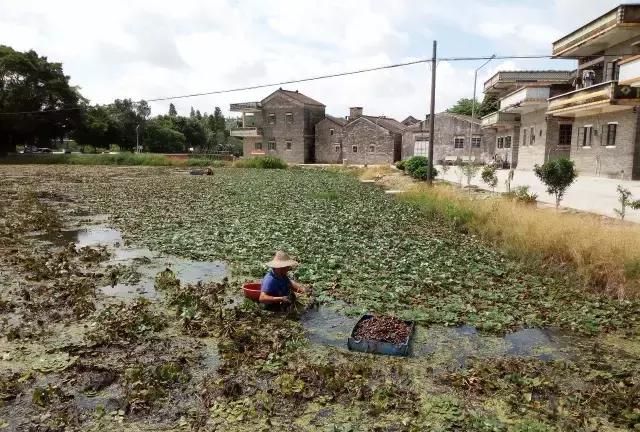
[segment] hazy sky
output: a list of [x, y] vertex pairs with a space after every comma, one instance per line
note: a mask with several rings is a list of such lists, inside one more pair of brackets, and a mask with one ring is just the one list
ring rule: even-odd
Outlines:
[[[613, 0], [482, 1], [478, 0], [273, 0], [263, 1], [211, 0], [152, 1], [140, 0], [79, 1], [65, 0], [0, 0], [0, 42], [19, 50], [35, 49], [39, 54], [64, 64], [64, 70], [92, 103], [107, 103], [116, 98], [152, 98], [267, 83], [351, 70], [430, 57], [432, 40], [438, 39], [439, 57], [460, 56], [550, 54], [553, 41], [617, 5]], [[425, 64], [405, 68], [291, 85], [284, 88], [300, 91], [326, 104], [328, 113], [339, 116], [346, 115], [349, 106], [363, 106], [366, 114], [394, 116], [401, 119], [410, 114], [422, 118], [428, 110], [428, 87], [430, 72]], [[473, 71], [481, 62], [442, 62], [438, 66], [436, 106], [441, 111], [463, 96], [471, 97], [473, 86]], [[261, 100], [274, 89], [266, 89], [174, 101], [179, 112], [188, 115], [190, 106], [210, 113], [218, 105], [227, 114], [230, 102]], [[498, 70], [536, 69], [574, 69], [574, 62], [557, 60], [511, 61], [492, 61], [479, 75], [478, 92], [481, 98], [482, 82]], [[152, 103], [152, 114], [166, 113], [169, 102]]]

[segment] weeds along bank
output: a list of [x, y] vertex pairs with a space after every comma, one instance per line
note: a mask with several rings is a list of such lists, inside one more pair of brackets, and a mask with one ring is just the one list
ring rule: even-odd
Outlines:
[[458, 230], [474, 233], [505, 251], [509, 255], [534, 265], [541, 263], [553, 270], [576, 272], [593, 290], [620, 298], [637, 297], [640, 293], [640, 226], [622, 223], [593, 215], [565, 213], [539, 209], [507, 198], [471, 195], [453, 187], [441, 185], [431, 188], [421, 185], [414, 187], [401, 196], [402, 200], [415, 206], [432, 219], [441, 219], [452, 225]]
[[31, 155], [23, 155], [0, 158], [0, 165], [30, 165], [34, 164], [53, 165], [111, 165], [134, 166], [205, 166], [220, 167], [225, 165], [224, 161], [210, 159], [202, 157], [192, 157], [184, 159], [179, 159], [157, 154], [135, 153], [128, 153], [124, 152], [116, 154], [53, 154]]

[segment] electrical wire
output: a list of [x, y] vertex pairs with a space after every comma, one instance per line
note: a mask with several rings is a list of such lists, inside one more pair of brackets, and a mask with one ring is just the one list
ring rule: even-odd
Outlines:
[[[194, 93], [180, 95], [142, 99], [134, 103], [147, 102], [156, 102], [174, 100], [202, 96], [230, 93], [285, 85], [319, 80], [353, 75], [410, 66], [424, 63], [431, 64], [432, 58], [411, 61], [349, 71], [298, 79], [233, 88]], [[524, 59], [556, 59], [563, 60], [551, 55], [505, 55], [501, 56], [452, 57], [443, 57], [437, 58], [436, 68], [443, 61], [449, 62], [486, 60], [490, 59], [499, 60]], [[33, 111], [9, 112], [0, 112], [0, 115], [12, 115], [39, 114], [53, 112], [61, 112], [79, 110], [83, 110], [87, 108], [83, 106], [80, 107]], [[623, 54], [607, 54], [608, 57], [624, 56], [635, 55], [632, 53], [627, 53]], [[579, 57], [572, 57], [571, 60], [582, 58], [592, 58], [596, 56], [583, 56]]]

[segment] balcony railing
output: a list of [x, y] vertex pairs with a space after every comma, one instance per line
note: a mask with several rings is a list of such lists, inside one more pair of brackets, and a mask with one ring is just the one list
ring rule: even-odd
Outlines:
[[550, 98], [547, 113], [554, 115], [566, 115], [570, 116], [578, 112], [583, 112], [593, 110], [596, 112], [610, 112], [628, 108], [640, 104], [640, 87], [633, 87], [628, 85], [620, 84], [616, 81], [607, 81], [591, 86], [579, 89]]
[[636, 56], [627, 60], [620, 62], [619, 71], [619, 77], [618, 82], [623, 85], [637, 86], [640, 85], [640, 56]]
[[238, 127], [236, 128], [232, 128], [230, 132], [231, 136], [242, 138], [245, 137], [262, 137], [262, 128], [254, 127]]
[[482, 117], [481, 122], [481, 128], [487, 128], [503, 126], [510, 126], [517, 125], [520, 121], [520, 115], [516, 113], [509, 113], [497, 111]]
[[246, 102], [242, 103], [234, 103], [230, 104], [230, 111], [235, 112], [253, 112], [260, 111], [261, 109], [261, 103], [259, 102]]
[[525, 87], [518, 90], [505, 97], [500, 100], [500, 110], [507, 110], [511, 112], [517, 112], [521, 110], [526, 106], [545, 105], [549, 97], [550, 91], [550, 87]]

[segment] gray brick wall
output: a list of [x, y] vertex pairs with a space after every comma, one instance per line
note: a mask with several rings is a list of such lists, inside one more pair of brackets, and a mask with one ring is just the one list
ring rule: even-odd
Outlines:
[[[552, 121], [556, 125], [549, 128], [549, 122], [545, 122], [546, 108], [537, 111], [521, 114], [521, 118], [519, 134], [519, 144], [517, 164], [517, 168], [521, 170], [532, 170], [535, 164], [540, 164], [544, 163], [548, 147], [553, 140], [548, 135], [551, 129], [555, 129], [555, 138], [557, 142], [557, 121]], [[531, 128], [533, 128], [535, 141], [531, 144]]]
[[[453, 157], [466, 157], [469, 153], [469, 122], [445, 113], [439, 113], [435, 115], [434, 128], [435, 139], [434, 152], [434, 161], [438, 163], [448, 156]], [[481, 136], [481, 144], [480, 148], [472, 148], [472, 156], [475, 156], [476, 160], [487, 161], [492, 158], [495, 144], [495, 131], [488, 129], [481, 129], [478, 124], [474, 124], [472, 130], [472, 136]], [[402, 148], [402, 159], [406, 159], [414, 155], [414, 145], [417, 138], [422, 137], [428, 137], [429, 126], [428, 121], [422, 121], [410, 127], [403, 133]], [[454, 141], [455, 137], [464, 137], [464, 147], [456, 149], [454, 145]]]
[[[605, 177], [631, 179], [634, 172], [638, 174], [638, 168], [634, 166], [634, 160], [638, 145], [638, 114], [631, 109], [616, 112], [576, 118], [573, 124], [573, 129], [571, 151], [571, 159], [575, 161], [576, 167], [580, 174], [591, 176], [599, 175]], [[610, 122], [618, 122], [616, 134], [616, 145], [612, 147], [605, 146], [606, 142], [607, 124]], [[593, 131], [592, 139], [590, 148], [582, 147], [583, 132], [578, 130], [588, 124], [592, 125]]]
[[[315, 154], [316, 162], [321, 163], [342, 163], [343, 153], [342, 143], [343, 143], [344, 128], [331, 120], [325, 119], [316, 124], [315, 137]], [[340, 146], [340, 150], [336, 153], [335, 149], [336, 144]], [[332, 136], [331, 134], [331, 129], [335, 130]]]
[[[344, 129], [343, 144], [343, 157], [348, 163], [353, 164], [390, 164], [394, 162], [394, 143], [401, 144], [401, 135], [392, 133], [386, 129], [364, 118], [348, 123]], [[376, 149], [373, 152], [369, 151], [369, 147], [372, 143]], [[357, 146], [357, 152], [353, 152], [353, 146]]]

